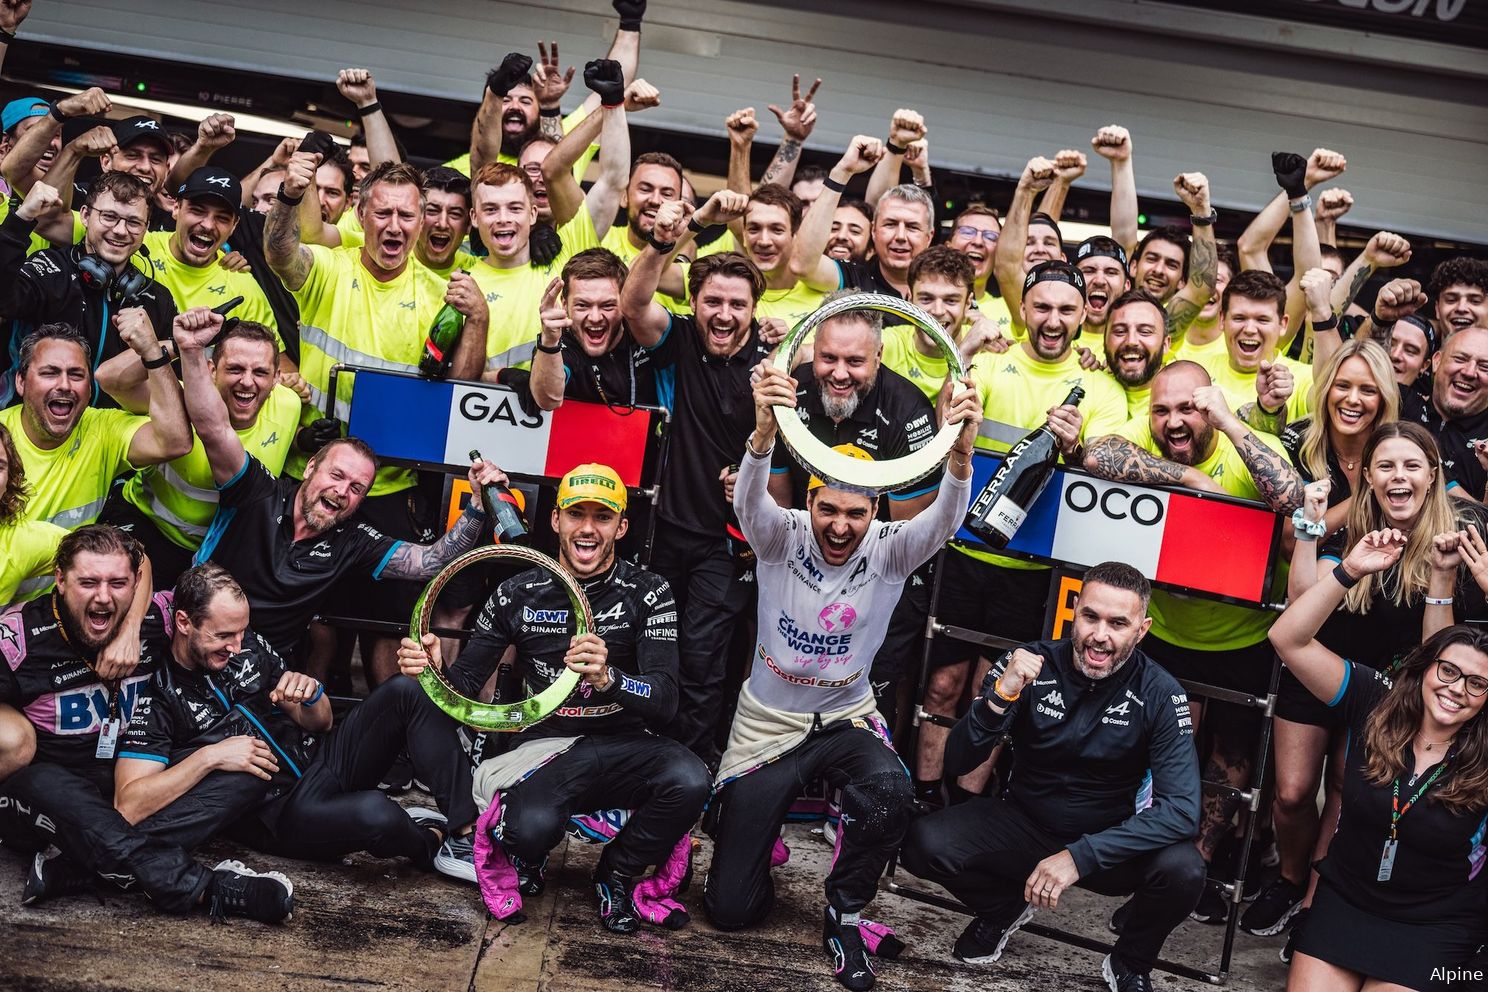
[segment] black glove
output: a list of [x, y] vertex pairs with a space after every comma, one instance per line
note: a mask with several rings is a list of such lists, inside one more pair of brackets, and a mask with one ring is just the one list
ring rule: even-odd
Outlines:
[[322, 131], [310, 131], [303, 137], [296, 151], [322, 155], [322, 161], [329, 160], [336, 147], [336, 143], [330, 134]]
[[647, 0], [612, 0], [612, 6], [620, 17], [619, 30], [639, 32], [647, 4]]
[[555, 229], [546, 224], [540, 223], [533, 226], [529, 236], [529, 250], [532, 263], [538, 267], [545, 268], [551, 265], [559, 256], [564, 248], [561, 239]]
[[1289, 200], [1296, 200], [1306, 196], [1308, 191], [1305, 182], [1307, 161], [1303, 156], [1289, 152], [1272, 152], [1272, 165], [1277, 183], [1286, 193]]
[[586, 63], [583, 76], [586, 87], [600, 96], [602, 105], [606, 107], [623, 105], [625, 86], [622, 67], [618, 61], [610, 59], [598, 59]]
[[533, 62], [529, 56], [516, 52], [512, 52], [505, 56], [500, 66], [487, 73], [486, 87], [497, 97], [506, 97], [514, 86], [526, 84], [530, 79]]
[[295, 447], [302, 452], [312, 456], [319, 452], [325, 445], [343, 436], [343, 425], [339, 420], [332, 418], [319, 418], [307, 426], [300, 429], [295, 438]]

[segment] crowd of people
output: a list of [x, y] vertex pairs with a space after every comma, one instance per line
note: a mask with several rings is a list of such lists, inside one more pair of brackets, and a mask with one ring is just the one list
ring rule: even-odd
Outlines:
[[[682, 926], [696, 836], [713, 839], [700, 905], [718, 929], [756, 927], [774, 911], [773, 871], [790, 870], [781, 827], [804, 791], [831, 797], [822, 943], [837, 981], [864, 990], [904, 941], [864, 915], [889, 862], [946, 887], [972, 915], [952, 951], [965, 964], [994, 964], [1015, 932], [1074, 885], [1122, 898], [1101, 976], [1117, 992], [1146, 989], [1166, 938], [1187, 917], [1277, 938], [1295, 990], [1470, 987], [1488, 941], [1488, 634], [1488, 260], [1464, 255], [1360, 297], [1369, 281], [1411, 261], [1407, 238], [1381, 230], [1351, 259], [1336, 247], [1346, 155], [1324, 148], [1256, 161], [1278, 186], [1233, 246], [1217, 240], [1209, 179], [1193, 170], [1172, 181], [1190, 224], [1140, 232], [1131, 133], [1099, 126], [1090, 150], [1111, 164], [1110, 233], [1068, 244], [1059, 227], [1066, 195], [1090, 164], [1076, 149], [1029, 158], [1010, 200], [940, 216], [926, 119], [897, 109], [882, 134], [854, 136], [831, 169], [797, 168], [816, 124], [819, 80], [769, 108], [782, 133], [763, 175], [750, 171], [761, 114], [746, 106], [722, 122], [731, 153], [724, 188], [700, 198], [676, 157], [633, 147], [629, 121], [663, 99], [639, 74], [645, 0], [613, 0], [620, 25], [605, 56], [564, 72], [555, 49], [506, 55], [486, 78], [467, 153], [441, 165], [413, 165], [365, 68], [341, 69], [335, 82], [361, 123], [349, 147], [323, 133], [284, 141], [246, 176], [211, 163], [237, 137], [232, 116], [213, 112], [188, 136], [123, 109], [104, 90], [10, 100], [0, 113], [0, 312], [6, 336], [0, 405], [0, 844], [27, 859], [27, 906], [100, 886], [143, 891], [160, 911], [289, 921], [295, 889], [286, 874], [192, 856], [211, 838], [291, 859], [399, 858], [475, 885], [493, 915], [512, 921], [545, 885], [547, 856], [577, 822], [607, 841], [593, 876], [601, 925], [615, 933]], [[625, 541], [638, 508], [601, 444], [544, 491], [531, 537], [585, 593], [594, 629], [574, 637], [565, 583], [542, 567], [499, 578], [462, 573], [438, 602], [436, 620], [474, 636], [417, 640], [320, 624], [329, 615], [402, 623], [428, 581], [494, 531], [479, 498], [445, 527], [441, 476], [389, 464], [348, 430], [353, 388], [337, 364], [416, 374], [431, 348], [441, 376], [497, 384], [538, 415], [568, 402], [665, 407], [671, 415], [650, 546]], [[1066, 637], [1044, 639], [1051, 566], [956, 538], [971, 497], [972, 465], [1047, 423], [1067, 467], [1115, 482], [1195, 490], [1258, 502], [1284, 518], [1275, 611], [1160, 588], [1117, 561], [1087, 569]], [[776, 441], [778, 408], [793, 409], [817, 441], [855, 459], [898, 460], [956, 424], [945, 470], [874, 497], [816, 476]], [[553, 715], [518, 734], [477, 734], [442, 712], [415, 679], [430, 666], [470, 699], [533, 696], [571, 671], [580, 683]], [[925, 330], [873, 309], [824, 320], [787, 369], [774, 361], [786, 332], [827, 302], [864, 291], [914, 302], [956, 343], [966, 376]], [[1194, 683], [1266, 697], [1277, 673], [1274, 752], [1258, 765], [1261, 711], [1187, 695]], [[1003, 654], [925, 630], [932, 609], [939, 622], [1019, 643]], [[30, 0], [0, 0], [0, 56], [21, 30]], [[471, 490], [509, 482], [494, 449], [468, 469]], [[357, 636], [366, 698], [337, 709]], [[462, 329], [444, 351], [425, 341], [451, 310]], [[1252, 852], [1242, 799], [1266, 783]], [[438, 808], [397, 802], [414, 785]]]

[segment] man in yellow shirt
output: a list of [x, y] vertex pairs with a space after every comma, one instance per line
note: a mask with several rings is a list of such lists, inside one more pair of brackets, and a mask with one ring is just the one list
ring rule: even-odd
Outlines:
[[[155, 589], [170, 589], [187, 568], [205, 536], [218, 506], [218, 495], [202, 443], [197, 437], [189, 453], [164, 465], [146, 467], [129, 478], [122, 489], [111, 496], [100, 519], [130, 533], [144, 545], [151, 562]], [[276, 384], [279, 349], [274, 333], [261, 323], [237, 321], [224, 333], [207, 365], [213, 385], [241, 442], [273, 475], [279, 475], [292, 446], [300, 419], [301, 399], [291, 388]], [[109, 360], [99, 370], [100, 386], [130, 412], [143, 413], [147, 404], [146, 373], [133, 354]], [[182, 369], [189, 389], [189, 369]]]
[[[446, 302], [466, 318], [449, 374], [453, 378], [477, 379], [484, 361], [489, 309], [470, 275], [456, 271], [447, 282], [414, 260], [413, 253], [423, 219], [420, 172], [407, 164], [381, 163], [362, 181], [357, 210], [367, 237], [363, 246], [332, 248], [301, 243], [299, 204], [313, 183], [319, 155], [297, 151], [265, 224], [265, 257], [298, 303], [301, 316], [300, 371], [311, 397], [301, 419], [307, 429], [328, 414], [343, 424], [349, 415], [350, 375], [339, 378], [337, 396], [327, 398], [330, 368], [337, 363], [388, 370], [415, 371], [429, 327]], [[360, 512], [378, 530], [393, 537], [427, 543], [434, 535], [438, 500], [415, 489], [416, 477], [406, 469], [379, 468]], [[352, 602], [357, 615], [400, 616], [408, 613], [421, 588], [417, 582], [343, 583], [338, 591]], [[375, 671], [396, 672], [396, 639], [377, 638], [370, 650]], [[339, 423], [327, 432], [323, 422], [305, 441], [311, 452], [341, 433]], [[286, 462], [286, 472], [297, 479], [304, 474], [305, 452], [297, 452]]]
[[78, 330], [63, 324], [47, 324], [26, 336], [21, 343], [15, 383], [21, 403], [0, 412], [0, 425], [9, 429], [32, 489], [25, 519], [48, 521], [69, 530], [96, 521], [115, 477], [126, 471], [175, 459], [190, 450], [191, 436], [180, 388], [147, 317], [138, 309], [122, 311], [113, 321], [120, 336], [148, 366], [149, 417], [132, 415], [121, 410], [92, 408], [87, 405], [93, 388], [89, 342]]
[[455, 270], [468, 271], [480, 260], [462, 247], [472, 227], [471, 186], [468, 178], [454, 170], [443, 166], [437, 166], [423, 171], [423, 222], [415, 248], [415, 256], [419, 262], [446, 280]]
[[975, 202], [963, 210], [954, 220], [951, 235], [946, 244], [964, 255], [973, 265], [975, 277], [974, 298], [977, 312], [995, 327], [999, 334], [1010, 341], [1014, 339], [1015, 328], [1007, 303], [1002, 297], [993, 292], [992, 268], [993, 256], [1001, 235], [1001, 222], [996, 210]]
[[[1108, 376], [1082, 369], [1071, 339], [1084, 320], [1084, 281], [1077, 268], [1058, 260], [1035, 264], [1021, 286], [1022, 314], [1029, 336], [1002, 354], [984, 353], [976, 356], [970, 376], [982, 399], [985, 418], [976, 444], [979, 449], [1001, 453], [1047, 420], [1067, 458], [1073, 456], [1084, 437], [1097, 437], [1115, 431], [1126, 419], [1125, 397]], [[1049, 591], [1049, 567], [954, 544], [942, 562], [941, 593], [935, 613], [943, 622], [1019, 641], [1037, 640], [1042, 634], [1042, 620]], [[953, 718], [969, 677], [980, 679], [989, 661], [974, 646], [943, 639], [935, 644], [923, 706], [930, 712]], [[934, 800], [939, 793], [946, 728], [924, 723], [915, 774], [917, 796]], [[977, 792], [986, 785], [988, 769], [982, 768], [945, 787], [952, 800], [961, 795], [961, 789]], [[1085, 398], [1078, 407], [1060, 405], [1075, 385], [1085, 389]]]
[[1309, 397], [1313, 380], [1312, 367], [1277, 354], [1280, 341], [1285, 337], [1288, 325], [1285, 284], [1272, 273], [1248, 269], [1229, 281], [1222, 299], [1225, 352], [1221, 355], [1208, 355], [1200, 363], [1243, 419], [1260, 424], [1271, 434], [1279, 434], [1286, 423], [1307, 417], [1310, 412]]
[[1141, 289], [1130, 289], [1109, 304], [1109, 317], [1103, 333], [1104, 360], [1107, 373], [1121, 388], [1126, 396], [1128, 417], [1143, 420], [1147, 417], [1153, 379], [1167, 360], [1167, 342], [1168, 314], [1158, 298]]
[[[1302, 505], [1303, 485], [1278, 439], [1253, 430], [1233, 413], [1226, 395], [1197, 363], [1177, 360], [1164, 368], [1153, 381], [1149, 417], [1131, 421], [1115, 434], [1092, 441], [1084, 457], [1085, 468], [1097, 476], [1119, 482], [1181, 486], [1262, 501], [1276, 513], [1289, 514]], [[1144, 649], [1175, 677], [1263, 696], [1269, 686], [1274, 656], [1266, 638], [1274, 613], [1155, 590], [1149, 611], [1154, 621]], [[1207, 779], [1223, 779], [1238, 790], [1249, 786], [1254, 739], [1253, 712], [1220, 704], [1206, 710], [1214, 742], [1205, 764]], [[1197, 844], [1205, 862], [1211, 861], [1235, 811], [1235, 801], [1207, 803]], [[1193, 917], [1203, 922], [1223, 922], [1226, 905], [1214, 889], [1207, 889]]]
[[229, 172], [211, 165], [194, 170], [176, 192], [175, 231], [148, 231], [138, 261], [148, 260], [150, 274], [170, 291], [178, 312], [197, 306], [216, 307], [240, 295], [244, 301], [232, 310], [232, 316], [274, 328], [277, 340], [282, 343], [268, 299], [249, 271], [233, 271], [222, 266], [223, 246], [236, 230], [242, 193], [237, 179]]

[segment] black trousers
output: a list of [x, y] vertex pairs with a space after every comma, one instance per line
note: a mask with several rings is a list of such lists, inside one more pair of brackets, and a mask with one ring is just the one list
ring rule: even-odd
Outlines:
[[895, 606], [883, 642], [873, 660], [869, 675], [879, 712], [892, 732], [897, 726], [898, 686], [904, 677], [912, 673], [917, 676], [920, 670], [925, 640], [925, 631], [933, 582], [933, 558], [909, 576]]
[[711, 922], [721, 929], [737, 929], [757, 924], [772, 911], [774, 895], [769, 859], [789, 806], [808, 784], [819, 777], [843, 791], [837, 848], [825, 885], [827, 902], [841, 913], [859, 912], [873, 899], [878, 881], [905, 831], [912, 794], [909, 778], [897, 755], [874, 733], [846, 721], [814, 731], [803, 744], [779, 759], [727, 784], [715, 799], [709, 814], [715, 854], [706, 879], [704, 905]]
[[432, 855], [429, 831], [414, 824], [397, 802], [377, 790], [377, 783], [406, 746], [416, 777], [428, 785], [453, 829], [472, 824], [476, 818], [469, 761], [459, 743], [456, 722], [436, 707], [414, 679], [398, 676], [382, 684], [349, 713], [322, 744], [305, 775], [265, 818], [272, 829], [252, 843], [264, 851], [311, 860], [330, 860], [361, 850], [378, 857], [405, 856], [427, 866]]
[[734, 624], [748, 603], [747, 588], [737, 580], [743, 566], [730, 554], [724, 537], [696, 534], [674, 526], [664, 525], [658, 527], [649, 567], [669, 582], [679, 609], [679, 657], [680, 695], [677, 715], [668, 734], [708, 762], [716, 759], [714, 737], [724, 706], [724, 686], [730, 637]]
[[541, 863], [561, 840], [570, 815], [609, 809], [632, 810], [627, 822], [614, 839], [606, 845], [600, 860], [600, 870], [638, 878], [650, 866], [661, 864], [701, 814], [711, 792], [711, 777], [703, 762], [677, 742], [645, 733], [586, 736], [510, 789], [503, 790], [499, 834], [505, 850], [528, 864]]
[[[900, 863], [913, 874], [940, 884], [977, 914], [1003, 926], [1010, 925], [1025, 908], [1024, 885], [1040, 861], [1060, 851], [1077, 837], [1060, 838], [1043, 830], [1014, 803], [996, 798], [974, 797], [964, 803], [922, 817], [908, 829]], [[1204, 884], [1205, 866], [1192, 841], [1185, 840], [1079, 879], [1079, 886], [1105, 895], [1136, 895], [1115, 950], [1134, 970], [1150, 971], [1167, 937], [1197, 904]]]
[[200, 901], [212, 874], [186, 852], [219, 832], [224, 825], [259, 803], [270, 784], [254, 776], [217, 772], [210, 774], [193, 790], [194, 801], [175, 803], [136, 825], [129, 824], [114, 808], [108, 783], [44, 761], [20, 770], [0, 787], [0, 840], [6, 847], [31, 855], [53, 844], [77, 867], [126, 887], [135, 884], [163, 911], [178, 913], [190, 912]]

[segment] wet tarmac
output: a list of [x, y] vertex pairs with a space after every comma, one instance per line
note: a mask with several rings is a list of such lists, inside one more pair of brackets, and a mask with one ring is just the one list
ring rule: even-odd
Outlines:
[[[295, 881], [296, 915], [286, 926], [266, 926], [237, 919], [215, 926], [204, 916], [172, 917], [154, 912], [143, 897], [128, 894], [78, 895], [29, 908], [18, 905], [24, 874], [23, 859], [0, 848], [0, 988], [12, 992], [67, 990], [214, 990], [453, 990], [461, 992], [626, 992], [647, 989], [693, 992], [830, 992], [837, 989], [820, 944], [822, 881], [831, 851], [808, 827], [793, 826], [786, 831], [793, 858], [775, 873], [778, 906], [768, 926], [752, 932], [720, 933], [698, 918], [678, 933], [647, 928], [633, 937], [612, 936], [598, 925], [588, 878], [599, 849], [570, 841], [554, 854], [547, 893], [528, 902], [526, 922], [510, 926], [489, 919], [474, 888], [400, 864], [356, 856], [343, 866], [290, 862], [216, 843], [200, 853], [206, 863], [233, 856], [258, 869], [281, 869]], [[1017, 934], [999, 963], [985, 968], [958, 964], [948, 953], [966, 918], [892, 893], [881, 893], [865, 915], [894, 925], [910, 945], [901, 960], [878, 963], [878, 989], [971, 992], [1035, 989], [1103, 989], [1099, 954], [1030, 934]], [[1246, 991], [1284, 989], [1286, 968], [1276, 957], [1282, 938], [1258, 939], [1240, 933], [1228, 988]], [[1076, 890], [1057, 914], [1040, 914], [1039, 921], [1105, 939], [1105, 920], [1117, 902]], [[1208, 969], [1217, 963], [1222, 929], [1188, 922], [1168, 943], [1165, 955]], [[1155, 973], [1158, 989], [1195, 990], [1213, 986]], [[710, 854], [706, 841], [700, 853], [698, 880], [682, 900], [695, 910], [700, 906], [701, 872]]]

